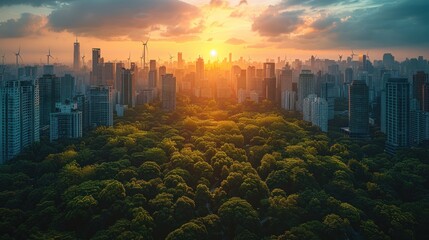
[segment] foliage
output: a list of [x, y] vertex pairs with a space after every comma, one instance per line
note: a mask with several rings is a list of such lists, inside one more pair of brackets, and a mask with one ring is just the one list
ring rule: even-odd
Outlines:
[[200, 100], [192, 104], [188, 98], [179, 98], [177, 111], [173, 113], [164, 112], [156, 105], [141, 106], [127, 112], [124, 118], [115, 120], [115, 126], [110, 128], [102, 127], [92, 131], [79, 141], [52, 144], [47, 142], [38, 143], [12, 161], [0, 166], [0, 239], [251, 239], [357, 239], [429, 239], [429, 172], [428, 149], [411, 149], [393, 158], [383, 153], [382, 137], [378, 136], [372, 141], [354, 141], [339, 134], [332, 133], [328, 136], [298, 119], [295, 113], [281, 112], [267, 102], [256, 104], [249, 102], [239, 105], [211, 100]]

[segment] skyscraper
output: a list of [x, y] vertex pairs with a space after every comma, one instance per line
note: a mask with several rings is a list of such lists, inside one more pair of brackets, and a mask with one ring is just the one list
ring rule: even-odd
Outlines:
[[10, 81], [4, 82], [0, 89], [0, 163], [7, 161], [18, 155], [22, 149], [29, 146], [33, 143], [39, 141], [39, 101], [37, 80], [35, 81]]
[[50, 114], [50, 142], [60, 139], [78, 138], [82, 137], [82, 112], [78, 111], [77, 104], [71, 104], [68, 100], [66, 104], [58, 103], [56, 104], [57, 112]]
[[113, 126], [113, 109], [112, 88], [109, 86], [94, 86], [89, 89], [90, 107], [90, 123], [92, 127], [105, 126]]
[[156, 64], [156, 60], [150, 60], [149, 69], [149, 78], [148, 76], [149, 84], [149, 88], [157, 88], [158, 77]]
[[316, 82], [314, 74], [309, 70], [302, 70], [302, 71], [299, 77], [298, 84], [298, 110], [302, 111], [303, 101], [308, 95], [317, 93], [316, 92]]
[[115, 83], [116, 73], [116, 64], [114, 63], [108, 62], [104, 64], [102, 78], [102, 85], [106, 85], [111, 86], [114, 88], [116, 87], [114, 83]]
[[399, 149], [409, 146], [409, 122], [410, 92], [410, 87], [407, 78], [390, 78], [386, 85], [386, 129], [387, 133], [386, 150], [389, 153], [394, 154]]
[[135, 77], [134, 72], [129, 69], [122, 69], [122, 76], [121, 83], [122, 83], [121, 87], [122, 91], [120, 93], [120, 104], [128, 106], [130, 108], [135, 106]]
[[246, 70], [241, 70], [239, 75], [237, 77], [237, 93], [240, 89], [245, 91], [246, 89]]
[[348, 84], [352, 82], [353, 80], [353, 69], [351, 68], [346, 68], [345, 71], [345, 83]]
[[101, 56], [101, 52], [100, 48], [93, 48], [92, 51], [92, 64], [91, 81], [91, 85], [95, 85], [102, 84], [99, 82], [99, 78], [101, 78], [100, 73], [101, 72], [99, 68], [100, 60]]
[[60, 79], [60, 102], [64, 103], [66, 100], [71, 101], [73, 98], [75, 94], [75, 79], [72, 75], [68, 74], [65, 74], [63, 78], [62, 76]]
[[198, 86], [200, 86], [200, 83], [205, 80], [204, 75], [204, 61], [200, 56], [197, 60], [196, 65], [196, 81]]
[[326, 100], [322, 98], [318, 97], [314, 94], [309, 94], [303, 101], [303, 121], [307, 121], [312, 123], [312, 125], [320, 127], [321, 131], [326, 132], [328, 131], [328, 104]]
[[256, 76], [256, 68], [253, 66], [248, 66], [246, 74], [247, 74], [246, 79], [246, 87], [248, 91], [253, 91], [257, 89]]
[[368, 88], [365, 82], [360, 80], [354, 80], [349, 88], [349, 126], [350, 136], [359, 138], [360, 137], [369, 137], [369, 97]]
[[73, 64], [73, 68], [76, 72], [77, 71], [80, 69], [80, 44], [77, 39], [76, 37], [76, 42], [74, 43], [74, 47]]
[[428, 93], [424, 94], [425, 89], [424, 86], [425, 84], [429, 83], [428, 74], [422, 71], [418, 71], [417, 73], [413, 75], [413, 97], [417, 99], [419, 107], [421, 110], [425, 111], [429, 110], [429, 109], [424, 110], [425, 102], [424, 96], [426, 96], [427, 98]]
[[172, 111], [176, 109], [176, 78], [171, 74], [167, 74], [162, 77], [162, 105], [163, 109], [170, 111]]
[[39, 78], [40, 113], [40, 129], [42, 132], [48, 130], [50, 121], [50, 113], [55, 112], [55, 106], [56, 102], [60, 102], [61, 89], [60, 84], [60, 79], [54, 75], [43, 75], [43, 77]]
[[263, 64], [264, 70], [264, 86], [263, 88], [264, 98], [274, 103], [276, 102], [276, 82], [275, 67], [275, 63], [268, 62], [270, 63], [265, 63]]
[[392, 70], [394, 67], [395, 60], [394, 56], [390, 53], [385, 53], [383, 56], [383, 63], [385, 67], [386, 68]]

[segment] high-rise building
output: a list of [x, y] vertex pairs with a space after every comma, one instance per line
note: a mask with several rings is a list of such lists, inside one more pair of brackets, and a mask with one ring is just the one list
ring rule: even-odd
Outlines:
[[[425, 84], [429, 83], [429, 81], [428, 74], [422, 71], [418, 71], [417, 73], [413, 75], [413, 97], [417, 99], [417, 104], [419, 105], [419, 109], [425, 111], [429, 110], [429, 109], [424, 110], [424, 103], [425, 101], [424, 96], [426, 96], [429, 94], [424, 94], [425, 89], [424, 86]], [[425, 106], [428, 107], [429, 107], [429, 106]]]
[[303, 101], [303, 120], [312, 123], [312, 125], [320, 127], [321, 131], [326, 132], [328, 131], [328, 104], [326, 100], [322, 98], [318, 97], [314, 94], [309, 94]]
[[90, 123], [92, 127], [105, 126], [113, 126], [113, 103], [112, 88], [109, 86], [94, 86], [89, 89], [90, 115]]
[[73, 104], [68, 101], [65, 104], [59, 103], [56, 104], [57, 112], [50, 114], [50, 140], [51, 142], [59, 139], [63, 139], [78, 138], [82, 137], [83, 128], [82, 125], [82, 112], [78, 111], [77, 104], [75, 103]]
[[114, 88], [115, 88], [115, 84], [116, 72], [116, 64], [114, 63], [108, 62], [104, 64], [102, 78], [102, 84], [105, 85], [111, 86]]
[[196, 79], [195, 79], [198, 85], [200, 85], [201, 82], [205, 80], [204, 65], [204, 61], [200, 56], [197, 60], [196, 65]]
[[163, 76], [162, 81], [162, 105], [163, 109], [170, 111], [172, 111], [176, 109], [176, 78], [171, 74], [167, 74]]
[[276, 82], [275, 67], [275, 63], [269, 62], [263, 64], [264, 70], [264, 86], [263, 88], [264, 98], [274, 103], [276, 102]]
[[71, 101], [73, 98], [75, 94], [75, 79], [72, 75], [68, 74], [65, 74], [63, 78], [62, 76], [60, 79], [60, 102], [64, 103], [66, 100]]
[[311, 121], [313, 125], [317, 126], [324, 132], [328, 132], [328, 103], [325, 99], [318, 97], [311, 103]]
[[124, 63], [120, 62], [118, 63], [116, 63], [115, 72], [116, 77], [115, 80], [115, 90], [119, 92], [123, 91], [122, 90], [121, 87], [122, 83], [121, 82], [122, 76], [122, 72], [121, 70], [125, 67]]
[[248, 66], [246, 74], [247, 74], [246, 81], [246, 87], [248, 91], [255, 91], [257, 89], [256, 76], [256, 68], [253, 66]]
[[121, 80], [122, 84], [121, 88], [122, 90], [120, 93], [120, 104], [128, 106], [130, 108], [135, 106], [135, 77], [134, 72], [129, 69], [122, 69], [122, 78]]
[[247, 80], [246, 74], [246, 70], [241, 70], [239, 75], [237, 77], [237, 93], [240, 89], [245, 91], [246, 89], [246, 78]]
[[317, 93], [316, 92], [316, 82], [314, 74], [309, 70], [302, 70], [301, 74], [299, 75], [298, 86], [298, 101], [297, 105], [298, 110], [302, 111], [303, 103], [303, 101], [308, 95]]
[[82, 112], [82, 129], [85, 130], [89, 129], [90, 127], [90, 108], [89, 101], [88, 97], [82, 94], [78, 95], [76, 95], [73, 102], [77, 104], [77, 110], [81, 112]]
[[91, 85], [95, 85], [100, 84], [102, 83], [98, 81], [101, 76], [100, 77], [101, 72], [99, 66], [101, 62], [101, 52], [100, 48], [93, 48], [92, 51], [92, 64], [91, 81]]
[[149, 84], [149, 88], [157, 88], [158, 84], [157, 85], [158, 79], [158, 77], [156, 64], [156, 60], [150, 60], [149, 69], [149, 74], [148, 78]]
[[76, 42], [74, 43], [74, 47], [73, 64], [73, 68], [76, 72], [77, 71], [80, 69], [80, 44], [77, 39], [76, 37]]
[[387, 134], [386, 149], [387, 152], [393, 154], [399, 149], [409, 146], [409, 118], [410, 96], [410, 88], [407, 78], [391, 78], [387, 81], [386, 88], [386, 130]]
[[365, 82], [360, 80], [354, 80], [349, 88], [349, 131], [351, 137], [364, 138], [369, 136], [369, 97], [368, 88]]
[[284, 109], [289, 111], [293, 111], [296, 110], [296, 92], [291, 90], [286, 90], [282, 92], [281, 99], [282, 99], [281, 106]]
[[346, 84], [350, 84], [353, 80], [353, 69], [351, 68], [347, 68], [345, 69], [344, 80]]
[[429, 83], [425, 83], [423, 86], [422, 93], [423, 93], [422, 98], [422, 100], [421, 107], [424, 112], [429, 112]]
[[391, 70], [392, 69], [394, 68], [395, 59], [393, 55], [390, 53], [385, 53], [383, 56], [383, 63], [386, 68]]
[[287, 90], [290, 91], [292, 91], [293, 73], [293, 72], [289, 65], [288, 64], [281, 70], [280, 77], [280, 91], [283, 92]]
[[61, 102], [60, 94], [61, 95], [61, 83], [60, 79], [54, 75], [43, 75], [39, 80], [39, 88], [40, 94], [39, 92], [40, 102], [40, 130], [43, 132], [49, 129], [50, 118], [50, 114], [55, 111], [55, 106], [56, 102]]
[[18, 155], [23, 149], [40, 140], [39, 129], [39, 106], [38, 85], [37, 81], [5, 81], [0, 87], [0, 163], [7, 161]]

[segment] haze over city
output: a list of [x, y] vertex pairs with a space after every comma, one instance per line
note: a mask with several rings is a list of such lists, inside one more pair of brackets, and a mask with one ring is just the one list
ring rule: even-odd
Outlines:
[[[170, 0], [158, 1], [132, 0], [119, 3], [114, 0], [97, 1], [77, 0], [48, 0], [26, 1], [5, 0], [0, 3], [0, 53], [5, 56], [6, 63], [15, 63], [14, 53], [20, 48], [25, 63], [45, 63], [45, 56], [50, 49], [56, 63], [72, 64], [70, 43], [77, 37], [81, 43], [81, 54], [89, 56], [93, 47], [102, 48], [106, 60], [126, 60], [131, 53], [132, 60], [137, 61], [141, 55], [141, 41], [151, 38], [149, 57], [154, 59], [169, 60], [169, 56], [180, 51], [184, 53], [184, 59], [194, 61], [199, 55], [208, 60], [223, 60], [232, 51], [234, 60], [240, 58], [262, 61], [269, 58], [308, 59], [312, 54], [321, 58], [338, 59], [338, 55], [350, 56], [352, 50], [358, 55], [369, 54], [373, 60], [381, 59], [384, 52], [392, 52], [399, 61], [409, 57], [428, 56], [429, 42], [427, 38], [429, 30], [426, 25], [429, 20], [427, 12], [429, 2], [424, 0], [408, 1], [345, 0], [301, 1], [289, 0], [277, 1], [273, 0], [209, 1], [190, 0], [186, 1]], [[216, 57], [209, 55], [212, 48], [218, 52]]]

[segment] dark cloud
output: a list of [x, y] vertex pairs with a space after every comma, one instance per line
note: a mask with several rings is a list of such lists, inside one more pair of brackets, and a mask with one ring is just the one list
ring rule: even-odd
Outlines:
[[56, 6], [67, 3], [73, 2], [75, 0], [1, 0], [0, 3], [0, 7], [4, 6], [23, 5], [28, 5], [37, 7], [42, 6]]
[[[367, 7], [359, 6], [355, 10], [333, 11], [324, 6], [343, 3], [334, 0], [312, 1], [301, 1], [289, 0], [267, 8], [261, 15], [254, 19], [253, 30], [257, 32], [262, 36], [266, 36], [267, 40], [280, 47], [291, 47], [305, 49], [359, 48], [402, 47], [429, 47], [429, 29], [427, 25], [429, 18], [427, 11], [429, 7], [429, 0], [418, 0], [410, 1], [402, 0], [389, 2], [385, 1], [377, 1]], [[286, 3], [290, 5], [296, 3], [312, 5], [311, 9], [307, 8], [300, 12], [291, 12], [285, 8]], [[311, 30], [304, 32], [297, 31], [298, 25]], [[299, 20], [308, 17], [315, 21], [305, 22]], [[294, 36], [290, 37], [292, 31]]]
[[275, 6], [269, 6], [264, 12], [255, 19], [251, 29], [258, 32], [261, 36], [274, 36], [282, 34], [286, 34], [290, 33], [294, 31], [303, 23], [303, 19], [301, 17], [304, 12], [303, 10], [285, 11], [281, 11], [281, 9]]
[[320, 7], [324, 6], [341, 5], [345, 5], [353, 3], [357, 3], [361, 1], [359, 0], [283, 0], [282, 3], [285, 6], [299, 5], [303, 6]]
[[6, 21], [0, 23], [0, 38], [13, 38], [24, 37], [32, 35], [36, 35], [42, 33], [43, 29], [46, 24], [46, 18], [36, 15], [29, 13], [24, 13], [17, 19], [10, 19]]
[[235, 38], [231, 38], [227, 40], [226, 39], [225, 43], [233, 45], [241, 45], [246, 43], [246, 41], [241, 39]]
[[95, 37], [106, 39], [135, 39], [149, 33], [154, 26], [162, 30], [161, 35], [178, 37], [178, 36], [198, 33], [202, 31], [204, 22], [196, 20], [201, 17], [200, 9], [194, 6], [178, 0], [149, 1], [133, 0], [129, 0], [122, 2], [115, 0], [96, 0], [92, 1], [82, 0], [76, 0], [68, 4], [63, 5], [53, 10], [49, 17], [49, 26], [54, 31], [68, 31], [79, 35]]

